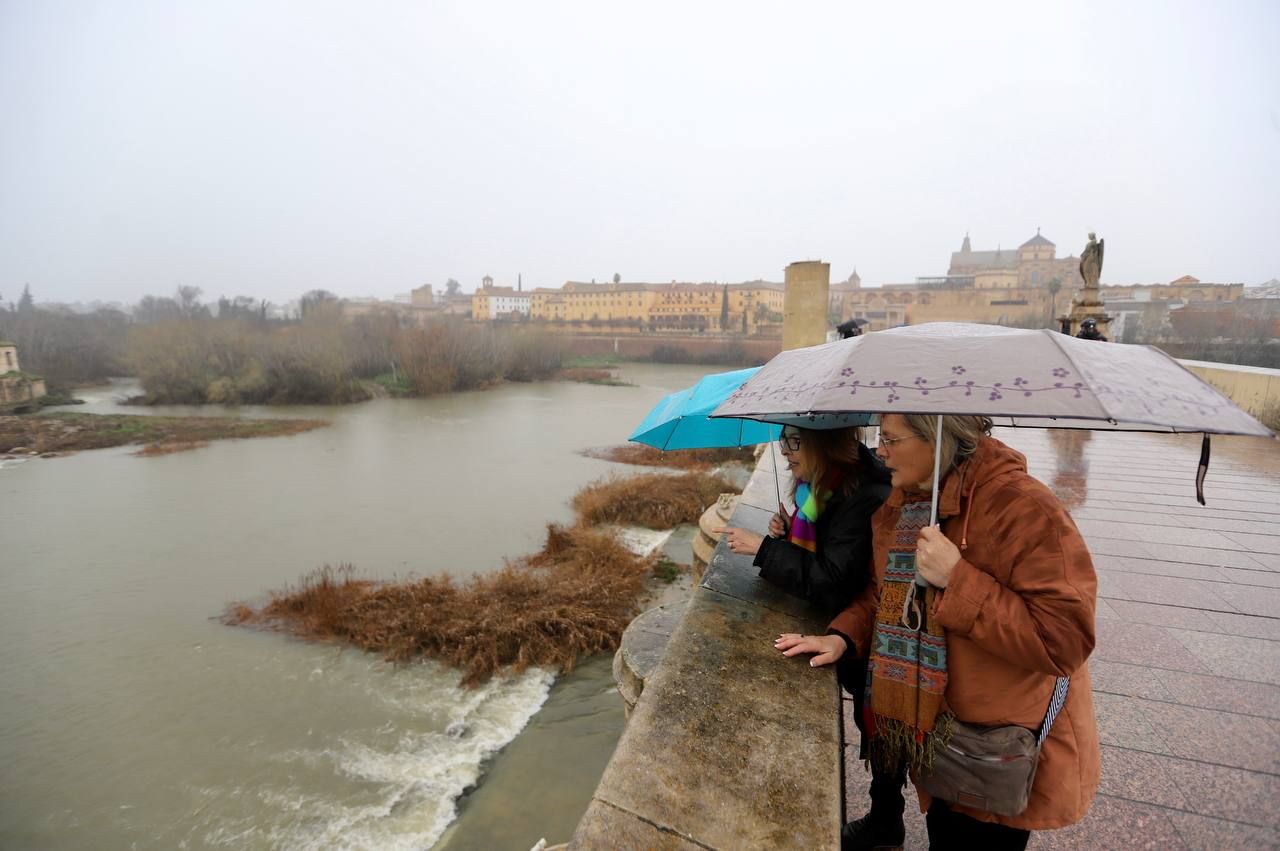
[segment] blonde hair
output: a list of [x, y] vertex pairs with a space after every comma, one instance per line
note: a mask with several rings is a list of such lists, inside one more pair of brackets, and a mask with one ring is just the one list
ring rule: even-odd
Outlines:
[[[989, 435], [993, 423], [989, 417], [969, 415], [943, 415], [942, 419], [942, 437], [940, 474], [944, 475], [974, 453], [982, 437]], [[917, 437], [927, 442], [931, 449], [936, 445], [938, 416], [925, 414], [903, 414], [903, 418], [907, 426]]]
[[800, 436], [802, 465], [810, 469], [805, 470], [811, 483], [821, 483], [833, 467], [845, 467], [855, 475], [845, 475], [840, 489], [847, 495], [856, 490], [859, 482], [860, 448], [863, 442], [863, 430], [860, 426], [835, 429], [806, 429], [798, 427], [796, 433]]

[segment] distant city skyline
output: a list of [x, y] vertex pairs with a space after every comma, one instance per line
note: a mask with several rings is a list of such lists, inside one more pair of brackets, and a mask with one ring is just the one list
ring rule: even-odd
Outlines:
[[27, 283], [40, 301], [136, 300], [189, 284], [212, 298], [251, 295], [282, 304], [310, 289], [384, 297], [455, 277], [471, 293], [486, 273], [506, 284], [522, 273], [526, 289], [574, 280], [715, 281], [780, 280], [788, 262], [821, 257], [841, 281], [856, 267], [869, 286], [943, 274], [966, 232], [982, 249], [1015, 248], [1039, 228], [1066, 255], [1079, 253], [1090, 230], [1108, 240], [1104, 283], [1165, 283], [1183, 275], [1255, 285], [1280, 276], [1280, 3], [1244, 0], [1219, 7], [1192, 0], [965, 4], [684, 4], [663, 0], [630, 9], [568, 0], [546, 4], [440, 2], [371, 7], [319, 0], [304, 7], [282, 0], [176, 5], [157, 0], [51, 0], [0, 5], [0, 268], [0, 295], [14, 301]]

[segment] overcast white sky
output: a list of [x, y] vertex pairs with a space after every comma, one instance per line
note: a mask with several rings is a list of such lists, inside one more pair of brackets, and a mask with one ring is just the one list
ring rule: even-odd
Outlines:
[[28, 283], [38, 301], [125, 300], [196, 284], [209, 296], [247, 294], [283, 302], [311, 288], [384, 296], [455, 277], [470, 291], [486, 273], [503, 283], [558, 287], [566, 280], [778, 280], [791, 260], [824, 258], [840, 280], [854, 267], [870, 285], [941, 273], [968, 230], [976, 248], [1015, 247], [1041, 227], [1063, 255], [1080, 251], [1091, 228], [1108, 241], [1104, 283], [1161, 282], [1189, 273], [1206, 280], [1256, 283], [1280, 275], [1280, 2], [872, 3], [608, 2], [83, 2], [0, 0], [0, 294], [9, 301]]

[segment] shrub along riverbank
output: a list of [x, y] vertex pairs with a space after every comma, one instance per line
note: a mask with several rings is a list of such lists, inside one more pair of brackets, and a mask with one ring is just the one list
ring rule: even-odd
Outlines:
[[446, 575], [408, 582], [378, 583], [354, 577], [351, 567], [323, 568], [303, 578], [297, 586], [272, 593], [266, 605], [256, 608], [240, 603], [230, 605], [223, 622], [281, 630], [306, 639], [344, 642], [400, 662], [429, 657], [461, 669], [468, 686], [482, 682], [498, 671], [540, 666], [568, 672], [580, 656], [615, 650], [623, 631], [659, 582], [671, 580], [672, 563], [655, 555], [637, 556], [624, 547], [612, 531], [592, 525], [601, 521], [655, 526], [657, 517], [668, 527], [694, 521], [730, 484], [716, 476], [691, 472], [680, 476], [656, 474], [592, 483], [573, 500], [580, 519], [573, 527], [549, 526], [545, 547], [539, 552], [461, 584]]
[[126, 361], [143, 386], [143, 404], [256, 404], [345, 403], [369, 399], [375, 382], [394, 395], [424, 396], [479, 388], [501, 381], [530, 381], [551, 378], [562, 365], [562, 344], [558, 338], [521, 329], [492, 327], [443, 318], [423, 326], [402, 327], [393, 316], [365, 316], [346, 321], [334, 310], [316, 310], [297, 323], [277, 327], [243, 320], [204, 319], [155, 323], [130, 329]]

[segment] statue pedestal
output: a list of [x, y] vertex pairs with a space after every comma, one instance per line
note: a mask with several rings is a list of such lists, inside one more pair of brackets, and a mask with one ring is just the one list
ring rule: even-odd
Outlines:
[[1070, 308], [1066, 315], [1058, 318], [1059, 325], [1062, 333], [1074, 336], [1079, 332], [1082, 321], [1092, 318], [1096, 323], [1098, 330], [1105, 336], [1109, 336], [1109, 324], [1112, 319], [1105, 311], [1105, 306], [1099, 297], [1097, 290], [1082, 292], [1080, 297], [1072, 300]]

